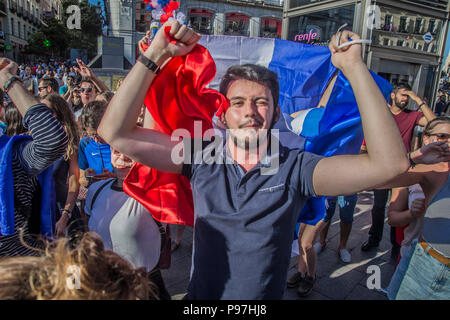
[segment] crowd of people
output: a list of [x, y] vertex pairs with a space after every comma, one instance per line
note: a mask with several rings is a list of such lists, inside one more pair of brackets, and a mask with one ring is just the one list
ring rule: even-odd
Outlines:
[[[186, 299], [282, 299], [286, 286], [296, 288], [300, 297], [310, 295], [316, 281], [317, 254], [325, 250], [328, 228], [337, 206], [340, 214], [339, 258], [346, 264], [353, 260], [347, 247], [359, 191], [374, 190], [374, 200], [369, 238], [361, 247], [362, 251], [376, 250], [382, 238], [386, 211], [391, 229], [392, 254], [399, 264], [387, 290], [389, 299], [449, 299], [450, 221], [449, 137], [450, 121], [443, 107], [436, 113], [404, 83], [395, 85], [388, 105], [362, 60], [360, 44], [339, 47], [334, 36], [330, 43], [332, 62], [349, 80], [357, 101], [364, 132], [361, 154], [326, 157], [280, 145], [279, 156], [278, 172], [270, 175], [260, 174], [262, 158], [258, 149], [271, 150], [268, 143], [257, 139], [259, 130], [269, 130], [282, 116], [278, 105], [279, 86], [276, 73], [257, 65], [234, 66], [228, 69], [221, 82], [220, 93], [228, 99], [217, 112], [217, 122], [229, 131], [222, 156], [231, 161], [224, 163], [185, 161], [177, 165], [170, 156], [177, 143], [168, 135], [157, 131], [144, 105], [145, 95], [161, 68], [172, 58], [189, 54], [201, 36], [191, 29], [172, 20], [165, 23], [171, 32], [159, 31], [114, 94], [81, 59], [74, 65], [64, 62], [19, 65], [0, 57], [0, 158], [2, 165], [0, 169], [0, 299], [170, 299], [160, 269], [170, 267], [170, 252], [179, 248], [184, 227], [179, 225], [171, 250], [169, 225], [158, 221], [147, 207], [123, 191], [124, 180], [136, 162], [151, 168], [184, 176], [191, 182], [195, 214], [192, 269]], [[298, 234], [299, 252], [298, 272], [287, 279], [293, 236], [298, 216], [305, 206], [324, 218], [314, 225], [301, 224]], [[67, 268], [74, 265], [80, 268], [80, 287], [73, 289], [66, 286]], [[339, 38], [358, 40], [359, 35], [343, 30]], [[183, 149], [185, 159], [194, 159], [196, 150]], [[411, 99], [419, 106], [416, 112], [406, 109]], [[327, 197], [326, 206], [319, 205], [318, 197]], [[204, 144], [201, 151], [210, 150], [211, 144]]]

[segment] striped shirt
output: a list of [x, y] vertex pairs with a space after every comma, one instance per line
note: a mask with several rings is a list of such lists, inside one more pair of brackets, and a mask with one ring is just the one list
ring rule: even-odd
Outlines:
[[23, 120], [23, 124], [31, 133], [33, 140], [20, 144], [13, 149], [12, 160], [15, 202], [14, 204], [15, 212], [15, 234], [8, 236], [0, 236], [0, 256], [12, 256], [35, 255], [37, 252], [22, 245], [20, 238], [20, 230], [22, 230], [23, 238], [27, 244], [34, 247], [38, 246], [37, 240], [30, 234], [29, 225], [29, 213], [38, 214], [35, 210], [31, 210], [33, 202], [35, 196], [40, 196], [40, 187], [37, 178], [38, 174], [42, 172], [58, 159], [65, 154], [68, 143], [68, 137], [62, 126], [56, 119], [48, 107], [44, 104], [38, 104], [30, 108], [26, 113]]

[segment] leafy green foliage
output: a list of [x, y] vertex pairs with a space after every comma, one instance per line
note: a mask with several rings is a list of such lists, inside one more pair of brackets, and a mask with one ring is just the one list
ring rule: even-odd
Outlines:
[[[54, 18], [45, 18], [44, 22], [47, 26], [42, 23], [39, 30], [32, 37], [27, 47], [29, 51], [41, 54], [48, 54], [68, 57], [70, 48], [86, 49], [89, 57], [95, 56], [97, 49], [97, 37], [101, 35], [102, 31], [102, 23], [100, 18], [95, 9], [96, 7], [89, 4], [87, 0], [62, 0], [62, 20], [59, 21]], [[81, 30], [74, 29], [70, 30], [67, 27], [67, 20], [70, 15], [65, 12], [70, 5], [79, 5], [81, 12]], [[50, 44], [48, 47], [46, 43]]]

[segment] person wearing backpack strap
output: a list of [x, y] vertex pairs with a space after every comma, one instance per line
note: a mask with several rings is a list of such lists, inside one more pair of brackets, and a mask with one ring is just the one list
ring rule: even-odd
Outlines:
[[93, 183], [88, 189], [84, 210], [90, 218], [88, 224], [89, 230], [98, 233], [102, 239], [106, 248], [112, 250], [132, 264], [134, 268], [144, 267], [149, 273], [149, 277], [158, 287], [160, 300], [170, 300], [170, 296], [165, 287], [161, 274], [160, 269], [170, 267], [170, 236], [168, 232], [168, 226], [153, 219], [151, 213], [136, 200], [125, 193], [122, 187], [123, 181], [134, 163], [131, 159], [115, 150], [111, 150], [111, 161], [116, 177]]

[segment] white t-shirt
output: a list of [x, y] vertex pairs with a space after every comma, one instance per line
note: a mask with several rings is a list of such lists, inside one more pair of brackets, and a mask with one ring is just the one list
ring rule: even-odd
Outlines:
[[[159, 260], [161, 244], [161, 235], [158, 227], [148, 210], [137, 201], [123, 192], [111, 187], [115, 179], [109, 179], [102, 181], [96, 182], [89, 187], [85, 204], [85, 211], [90, 217], [88, 225], [90, 231], [93, 231], [99, 234], [103, 240], [106, 249], [111, 249], [129, 262], [135, 267], [144, 267], [149, 271], [155, 268]], [[91, 211], [91, 205], [93, 197], [97, 189], [105, 183], [109, 183], [99, 192]]]

